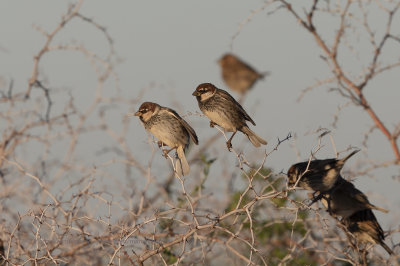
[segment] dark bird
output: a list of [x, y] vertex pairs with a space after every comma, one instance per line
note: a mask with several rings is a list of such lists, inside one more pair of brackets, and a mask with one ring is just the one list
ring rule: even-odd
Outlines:
[[184, 151], [190, 143], [190, 137], [195, 144], [198, 144], [198, 139], [196, 134], [192, 127], [173, 110], [169, 108], [161, 106], [155, 103], [149, 102], [144, 102], [139, 109], [134, 115], [139, 117], [147, 131], [152, 133], [159, 141], [158, 143], [159, 147], [166, 145], [170, 147], [170, 150], [163, 149], [164, 156], [167, 157], [167, 154], [175, 148], [177, 153], [176, 170], [178, 176], [186, 175], [189, 173], [190, 169], [186, 159]]
[[256, 70], [244, 62], [236, 56], [232, 54], [227, 53], [218, 60], [218, 62], [221, 68], [222, 77], [228, 87], [232, 90], [241, 94], [244, 94], [250, 90], [256, 82], [257, 80], [262, 79], [268, 74], [268, 72], [262, 73], [257, 72]]
[[390, 255], [394, 254], [392, 250], [388, 247], [384, 241], [385, 238], [384, 233], [375, 216], [370, 209], [366, 209], [357, 212], [347, 218], [342, 220], [342, 222], [346, 227], [349, 232], [353, 235], [358, 245], [361, 244], [369, 244], [367, 243], [377, 244], [381, 245]]
[[250, 121], [255, 127], [255, 123], [242, 107], [230, 94], [223, 90], [216, 88], [212, 83], [203, 83], [198, 86], [192, 95], [196, 97], [200, 109], [210, 120], [210, 127], [217, 125], [221, 127], [226, 131], [233, 133], [227, 142], [228, 151], [232, 147], [231, 142], [237, 131], [240, 131], [244, 133], [255, 147], [259, 147], [261, 144], [266, 145], [268, 142], [257, 135], [247, 126], [246, 121]]
[[347, 160], [360, 150], [356, 150], [351, 153], [344, 158], [340, 159], [331, 158], [331, 159], [318, 160], [314, 160], [297, 163], [291, 166], [288, 171], [288, 183], [291, 187], [296, 184], [299, 178], [298, 186], [308, 190], [323, 192], [329, 191], [335, 184], [339, 176], [340, 172], [344, 165]]
[[357, 212], [368, 209], [375, 209], [387, 213], [388, 210], [376, 206], [370, 203], [366, 195], [355, 187], [353, 183], [349, 182], [339, 175], [337, 182], [330, 192], [322, 194], [321, 200], [323, 204], [333, 216], [340, 216], [343, 218], [347, 218], [351, 216]]

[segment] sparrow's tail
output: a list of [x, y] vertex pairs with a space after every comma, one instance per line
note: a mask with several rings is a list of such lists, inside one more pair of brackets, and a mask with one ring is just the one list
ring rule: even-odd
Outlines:
[[255, 147], [260, 147], [261, 144], [266, 145], [267, 145], [267, 141], [260, 137], [246, 126], [243, 126], [241, 129], [241, 130], [249, 139]]
[[187, 175], [190, 171], [190, 168], [186, 159], [183, 146], [179, 146], [177, 149], [177, 153], [178, 157], [176, 160], [175, 169], [176, 167], [176, 172], [179, 177]]
[[343, 164], [350, 158], [355, 154], [359, 152], [361, 150], [356, 150], [350, 153], [350, 154], [345, 157], [341, 159], [340, 160], [341, 163]]
[[387, 244], [382, 241], [381, 240], [379, 244], [391, 255], [395, 254], [394, 253], [387, 245], [385, 245]]
[[259, 78], [261, 79], [263, 79], [271, 74], [270, 73], [269, 71], [264, 71], [266, 72], [259, 73]]
[[389, 212], [389, 210], [376, 206], [372, 204], [368, 204], [368, 206], [369, 208], [377, 210], [382, 212], [387, 213]]

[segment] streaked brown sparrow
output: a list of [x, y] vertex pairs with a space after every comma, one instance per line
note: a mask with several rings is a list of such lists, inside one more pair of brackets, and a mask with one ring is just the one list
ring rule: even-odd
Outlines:
[[262, 73], [257, 72], [256, 70], [244, 62], [236, 56], [232, 54], [228, 53], [219, 58], [218, 62], [221, 68], [222, 77], [228, 87], [234, 91], [239, 93], [244, 94], [250, 90], [257, 80], [262, 79], [268, 74], [268, 72]]
[[351, 153], [344, 158], [340, 159], [334, 159], [314, 160], [297, 163], [291, 166], [288, 171], [288, 184], [291, 186], [295, 185], [299, 178], [298, 186], [308, 190], [323, 192], [329, 191], [335, 184], [339, 176], [340, 172], [344, 165], [347, 160], [360, 150], [356, 150]]
[[347, 218], [342, 220], [342, 222], [346, 227], [349, 232], [353, 235], [358, 245], [359, 244], [369, 244], [367, 243], [377, 244], [381, 245], [390, 255], [394, 254], [392, 250], [388, 247], [384, 241], [385, 238], [384, 233], [375, 216], [370, 209], [366, 209], [357, 212]]
[[366, 195], [355, 187], [352, 183], [346, 180], [339, 175], [337, 182], [330, 192], [322, 194], [321, 203], [327, 208], [331, 215], [336, 216], [340, 216], [343, 218], [347, 218], [359, 211], [367, 209], [375, 209], [386, 213], [389, 211], [382, 208], [374, 205], [370, 203]]
[[216, 87], [210, 83], [201, 83], [191, 95], [196, 96], [200, 110], [210, 119], [210, 126], [218, 125], [226, 131], [233, 133], [227, 142], [228, 151], [232, 147], [231, 142], [237, 131], [240, 131], [244, 133], [255, 147], [259, 147], [261, 144], [266, 145], [268, 142], [257, 135], [247, 126], [246, 121], [250, 121], [255, 127], [255, 123], [242, 107], [230, 94], [223, 90]]
[[196, 134], [192, 127], [173, 110], [169, 108], [161, 106], [155, 103], [149, 102], [143, 102], [139, 109], [134, 115], [139, 117], [147, 131], [151, 132], [159, 141], [159, 146], [166, 145], [172, 149], [167, 150], [163, 149], [164, 156], [167, 157], [167, 154], [175, 148], [177, 153], [176, 170], [178, 176], [186, 175], [189, 173], [190, 169], [185, 156], [184, 150], [189, 144], [191, 138], [194, 143], [198, 145], [198, 139]]

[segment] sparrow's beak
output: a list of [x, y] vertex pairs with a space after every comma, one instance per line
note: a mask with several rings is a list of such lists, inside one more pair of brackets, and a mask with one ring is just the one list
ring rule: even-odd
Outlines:
[[126, 114], [126, 117], [136, 116], [140, 116], [141, 114], [139, 111], [135, 113], [130, 113]]
[[200, 96], [200, 93], [196, 90], [191, 94], [194, 96]]

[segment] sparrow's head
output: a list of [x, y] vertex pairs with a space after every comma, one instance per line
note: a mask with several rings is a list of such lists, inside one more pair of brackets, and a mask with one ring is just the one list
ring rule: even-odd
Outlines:
[[192, 94], [194, 97], [195, 95], [198, 101], [203, 101], [208, 99], [214, 95], [216, 93], [217, 89], [213, 84], [209, 83], [201, 83]]
[[134, 115], [139, 117], [144, 122], [149, 120], [160, 108], [160, 107], [158, 104], [150, 102], [145, 102], [143, 103], [142, 103], [138, 110]]
[[223, 67], [224, 66], [226, 66], [236, 62], [237, 60], [237, 58], [232, 54], [228, 53], [224, 55], [218, 60], [219, 65]]
[[287, 173], [288, 179], [288, 183], [290, 186], [294, 185], [297, 181], [298, 177], [302, 174], [299, 168], [296, 164], [290, 167]]

